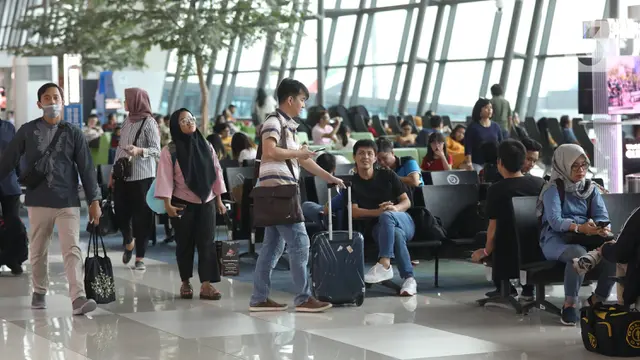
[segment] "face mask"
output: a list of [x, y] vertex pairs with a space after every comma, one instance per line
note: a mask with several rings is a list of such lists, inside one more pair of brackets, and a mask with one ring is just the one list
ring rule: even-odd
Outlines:
[[43, 113], [45, 117], [53, 119], [53, 118], [57, 118], [61, 115], [62, 111], [62, 106], [57, 104], [55, 104], [51, 105], [43, 106]]

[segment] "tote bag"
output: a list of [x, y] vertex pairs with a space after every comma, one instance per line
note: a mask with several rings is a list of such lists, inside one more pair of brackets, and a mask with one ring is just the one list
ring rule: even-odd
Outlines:
[[[116, 300], [116, 292], [112, 264], [109, 257], [107, 255], [103, 240], [100, 234], [99, 226], [96, 226], [90, 235], [84, 269], [85, 273], [84, 281], [87, 298], [95, 300], [97, 304], [107, 304]], [[103, 257], [99, 257], [98, 241], [103, 248]], [[93, 254], [90, 252], [93, 243]]]

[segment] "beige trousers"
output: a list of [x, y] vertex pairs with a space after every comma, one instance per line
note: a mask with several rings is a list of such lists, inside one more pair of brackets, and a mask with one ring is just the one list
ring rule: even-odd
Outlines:
[[29, 207], [28, 212], [30, 227], [30, 261], [32, 268], [32, 280], [34, 292], [41, 294], [47, 294], [49, 281], [48, 272], [48, 250], [53, 233], [54, 227], [57, 227], [59, 240], [61, 248], [66, 276], [69, 284], [69, 294], [72, 300], [86, 296], [84, 286], [83, 260], [81, 250], [79, 246], [80, 224], [80, 208], [64, 208], [60, 209], [40, 207]]

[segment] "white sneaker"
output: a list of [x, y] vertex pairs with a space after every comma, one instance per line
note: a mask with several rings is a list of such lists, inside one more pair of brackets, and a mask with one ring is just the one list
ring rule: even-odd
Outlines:
[[417, 291], [417, 283], [415, 279], [416, 278], [411, 277], [404, 280], [400, 293], [401, 296], [412, 296], [416, 295]]
[[393, 270], [391, 265], [389, 269], [385, 269], [383, 265], [378, 263], [370, 269], [364, 277], [366, 283], [373, 284], [379, 283], [384, 281], [393, 279]]

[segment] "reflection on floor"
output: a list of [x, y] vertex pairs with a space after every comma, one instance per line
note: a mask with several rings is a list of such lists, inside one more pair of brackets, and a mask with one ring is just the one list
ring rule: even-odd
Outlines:
[[[2, 359], [68, 359], [250, 359], [254, 360], [275, 359], [352, 360], [368, 359], [516, 359], [520, 360], [549, 359], [599, 359], [582, 348], [579, 328], [560, 326], [558, 318], [536, 310], [527, 316], [516, 316], [512, 310], [478, 307], [473, 304], [487, 289], [459, 291], [443, 288], [438, 292], [407, 298], [377, 296], [366, 299], [362, 307], [335, 308], [324, 314], [269, 313], [249, 314], [247, 310], [252, 284], [227, 278], [217, 285], [224, 295], [221, 301], [180, 300], [178, 295], [180, 282], [176, 265], [148, 258], [146, 272], [134, 271], [119, 263], [120, 253], [110, 252], [114, 267], [118, 295], [116, 303], [102, 306], [89, 317], [72, 317], [69, 297], [58, 245], [55, 240], [51, 248], [49, 309], [36, 311], [29, 308], [31, 289], [28, 272], [18, 278], [4, 271], [0, 277], [0, 352]], [[292, 295], [284, 292], [273, 292], [274, 300], [291, 304]], [[554, 302], [561, 303], [562, 287], [547, 290]], [[171, 252], [171, 248], [158, 244], [154, 253], [165, 247], [164, 252]], [[196, 293], [199, 289], [197, 276], [192, 283]], [[585, 295], [592, 289], [583, 288]], [[418, 284], [429, 288], [433, 284]]]

